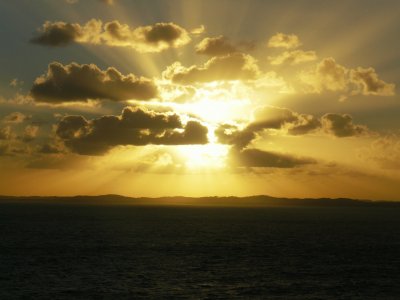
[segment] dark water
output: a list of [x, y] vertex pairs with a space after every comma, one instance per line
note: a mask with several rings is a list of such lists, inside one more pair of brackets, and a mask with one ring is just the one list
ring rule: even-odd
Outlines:
[[0, 299], [180, 299], [230, 299], [234, 298], [253, 299], [400, 299], [400, 209], [366, 207], [348, 208], [218, 208], [162, 207], [123, 207], [2, 204], [0, 208]]

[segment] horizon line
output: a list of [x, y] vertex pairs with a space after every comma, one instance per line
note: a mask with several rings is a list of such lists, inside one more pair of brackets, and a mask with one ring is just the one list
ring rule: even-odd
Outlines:
[[[254, 207], [283, 206], [356, 206], [400, 206], [400, 200], [373, 200], [369, 199], [339, 198], [331, 198], [327, 197], [315, 198], [297, 198], [275, 197], [267, 195], [235, 196], [203, 196], [199, 197], [185, 196], [171, 196], [149, 197], [142, 196], [138, 197], [126, 196], [117, 194], [85, 195], [70, 196], [38, 196], [32, 195], [28, 196], [0, 195], [0, 203], [26, 203], [31, 200], [36, 202], [29, 202], [29, 204], [41, 203], [64, 204], [81, 204], [100, 205], [104, 204], [111, 205], [138, 205], [195, 206]], [[110, 202], [107, 200], [115, 200]]]

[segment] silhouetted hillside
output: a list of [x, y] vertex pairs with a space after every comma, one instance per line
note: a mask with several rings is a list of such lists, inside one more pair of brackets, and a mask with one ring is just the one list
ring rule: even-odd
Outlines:
[[34, 196], [21, 197], [17, 196], [0, 196], [0, 203], [35, 203], [83, 205], [159, 205], [206, 206], [239, 207], [271, 207], [280, 206], [337, 207], [371, 206], [378, 207], [400, 207], [400, 202], [382, 201], [361, 200], [341, 198], [336, 199], [326, 198], [313, 199], [277, 198], [264, 195], [251, 196], [247, 197], [201, 197], [197, 198], [193, 197], [164, 197], [152, 198], [144, 197], [136, 198], [117, 195], [109, 195], [89, 196], [77, 195], [79, 196], [66, 197], [50, 196], [48, 197]]

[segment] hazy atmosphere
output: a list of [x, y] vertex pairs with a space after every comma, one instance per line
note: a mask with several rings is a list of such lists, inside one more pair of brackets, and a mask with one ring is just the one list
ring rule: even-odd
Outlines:
[[0, 195], [77, 195], [120, 194], [130, 196], [239, 196], [264, 194], [276, 197], [343, 197], [378, 200], [400, 200], [400, 100], [399, 96], [400, 60], [400, 1], [311, 1], [280, 1], [244, 0], [237, 1], [147, 0], [17, 0], [0, 2], [1, 37], [0, 62]]
[[400, 291], [400, 0], [97, 0], [0, 0], [0, 299], [122, 299], [148, 299], [399, 300]]

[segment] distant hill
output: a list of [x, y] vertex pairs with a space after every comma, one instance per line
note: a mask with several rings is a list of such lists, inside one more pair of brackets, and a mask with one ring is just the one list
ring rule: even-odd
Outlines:
[[110, 195], [88, 196], [79, 195], [77, 196], [66, 197], [50, 196], [48, 197], [34, 196], [21, 197], [17, 196], [0, 196], [0, 204], [12, 203], [25, 204], [44, 203], [48, 204], [71, 205], [145, 205], [162, 206], [166, 205], [183, 206], [208, 206], [231, 207], [294, 207], [298, 206], [317, 207], [354, 207], [359, 206], [388, 207], [400, 207], [400, 202], [361, 200], [341, 198], [335, 199], [326, 198], [312, 199], [276, 198], [264, 195], [251, 196], [247, 197], [236, 197], [232, 196], [226, 197], [201, 197], [197, 198], [191, 197], [168, 197], [150, 198], [142, 197], [136, 198], [117, 195]]

